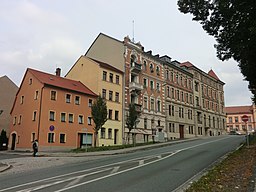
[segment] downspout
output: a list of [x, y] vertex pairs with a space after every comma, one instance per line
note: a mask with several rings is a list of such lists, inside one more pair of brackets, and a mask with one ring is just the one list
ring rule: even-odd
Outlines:
[[43, 96], [43, 93], [44, 85], [41, 89], [40, 103], [39, 107], [38, 122], [38, 131], [37, 138], [39, 143], [40, 128], [41, 118], [42, 108], [42, 104], [43, 98], [42, 100]]

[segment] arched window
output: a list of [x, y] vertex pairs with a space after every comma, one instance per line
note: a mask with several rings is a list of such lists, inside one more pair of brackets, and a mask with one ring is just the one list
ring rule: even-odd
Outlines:
[[158, 65], [156, 68], [156, 71], [157, 75], [160, 75], [160, 69]]
[[148, 62], [144, 61], [144, 69], [146, 72], [147, 68], [147, 63]]
[[153, 72], [154, 72], [153, 64], [151, 62], [150, 67], [151, 74]]

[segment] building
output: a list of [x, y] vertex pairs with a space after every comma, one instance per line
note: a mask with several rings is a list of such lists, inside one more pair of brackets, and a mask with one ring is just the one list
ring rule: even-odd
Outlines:
[[[224, 94], [223, 87], [225, 83], [220, 80], [212, 69], [207, 73], [198, 68], [189, 62], [181, 63], [177, 61], [172, 61], [169, 56], [152, 55], [152, 51], [145, 51], [140, 42], [136, 43], [128, 37], [124, 37], [124, 41], [120, 41], [104, 34], [100, 33], [88, 50], [85, 55], [93, 59], [111, 64], [118, 69], [124, 72], [124, 83], [123, 90], [125, 111], [124, 116], [124, 122], [128, 112], [128, 107], [130, 103], [134, 103], [140, 115], [136, 128], [131, 131], [136, 135], [136, 142], [146, 142], [154, 140], [161, 141], [173, 139], [210, 135], [209, 136], [219, 135], [225, 133], [225, 121], [226, 117], [224, 111]], [[125, 125], [124, 132], [124, 137], [127, 138], [128, 129]]]
[[194, 115], [195, 119], [196, 135], [206, 135], [211, 136], [224, 134], [226, 131], [226, 115], [224, 111], [225, 104], [224, 103], [224, 90], [223, 88], [225, 83], [220, 80], [214, 72], [215, 71], [211, 70], [207, 73], [201, 70], [191, 63], [189, 62], [185, 62], [180, 64], [181, 67], [183, 67], [193, 74], [193, 82], [194, 104]]
[[60, 69], [56, 69], [56, 75], [46, 73], [32, 69], [27, 69], [22, 81], [21, 85], [18, 91], [11, 111], [12, 121], [10, 128], [10, 133], [9, 146], [12, 149], [21, 149], [26, 150], [31, 149], [31, 142], [38, 138], [39, 144], [39, 148], [41, 151], [48, 150], [65, 150], [69, 149], [89, 146], [93, 146], [94, 127], [91, 116], [91, 106], [97, 95], [80, 82], [60, 77]]
[[10, 113], [13, 103], [15, 99], [16, 94], [18, 90], [18, 86], [13, 82], [6, 76], [2, 76], [4, 77], [0, 77], [0, 132], [3, 130], [5, 130], [7, 134], [7, 138], [9, 134], [9, 128], [11, 121], [11, 117]]
[[103, 126], [99, 132], [99, 146], [120, 145], [123, 143], [123, 129], [124, 125], [123, 116], [123, 72], [120, 70], [109, 64], [89, 58], [85, 56], [81, 56], [72, 67], [66, 75], [66, 77], [72, 79], [80, 81], [86, 85], [94, 92], [102, 96], [106, 101], [108, 112], [108, 119]]
[[[226, 118], [227, 126], [227, 132], [234, 131], [244, 134], [246, 133], [246, 128], [248, 131], [249, 132], [254, 132], [256, 129], [256, 110], [255, 105], [250, 105], [252, 106], [235, 106], [225, 107], [225, 111], [227, 115], [227, 120]], [[248, 122], [246, 123], [242, 121], [242, 116], [243, 116], [246, 115], [248, 116]]]

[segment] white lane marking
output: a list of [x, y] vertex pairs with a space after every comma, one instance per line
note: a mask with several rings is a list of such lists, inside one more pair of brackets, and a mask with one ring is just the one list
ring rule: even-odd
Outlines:
[[144, 160], [140, 160], [139, 163], [139, 165], [143, 165], [144, 164]]
[[155, 160], [141, 165], [139, 165], [135, 167], [130, 168], [119, 172], [108, 175], [102, 177], [96, 178], [92, 180], [77, 184], [77, 185], [72, 186], [65, 188], [55, 191], [56, 192], [60, 192], [68, 190], [74, 188], [84, 185], [97, 181], [110, 177], [116, 175], [130, 171], [137, 169], [141, 167], [143, 167], [147, 165], [155, 163], [162, 160], [170, 157], [180, 152], [182, 150], [179, 150], [167, 156], [160, 159]]
[[78, 176], [73, 177], [59, 181], [58, 181], [51, 183], [41, 185], [34, 187], [30, 187], [32, 188], [24, 189], [16, 192], [27, 192], [34, 191], [48, 187], [62, 183], [72, 180], [79, 178], [82, 179], [80, 178], [96, 174], [102, 172], [107, 171], [113, 169], [111, 168], [107, 168], [102, 170], [101, 170], [85, 174]]
[[[124, 163], [129, 162], [131, 162], [142, 158], [140, 157], [137, 158], [129, 160], [122, 161], [115, 163], [110, 164], [101, 166], [94, 168], [87, 169], [65, 174], [51, 177], [35, 181], [22, 184], [7, 188], [3, 189], [0, 189], [0, 192], [1, 192], [17, 188], [33, 184], [37, 183], [54, 179], [62, 177], [84, 172], [89, 171], [96, 169], [102, 168], [110, 166]], [[215, 142], [226, 139], [230, 139], [228, 138], [222, 138], [220, 139], [211, 141], [204, 143], [189, 147], [182, 149], [181, 150], [181, 151], [193, 148], [207, 144]], [[152, 155], [150, 156], [145, 156], [148, 157], [153, 157]], [[169, 154], [168, 156], [165, 157], [169, 157]]]
[[117, 166], [113, 168], [113, 170], [109, 173], [111, 174], [115, 173], [119, 170], [120, 166]]

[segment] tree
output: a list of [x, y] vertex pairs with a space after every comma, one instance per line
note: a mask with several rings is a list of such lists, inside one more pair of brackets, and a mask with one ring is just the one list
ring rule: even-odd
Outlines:
[[[138, 123], [138, 118], [139, 114], [136, 110], [135, 104], [129, 104], [129, 109], [126, 119], [126, 124], [128, 128], [128, 132], [127, 139], [129, 144], [129, 142], [130, 134], [131, 130], [135, 128], [137, 121]], [[133, 136], [133, 144], [135, 144], [135, 133]]]
[[205, 31], [216, 39], [217, 43], [215, 46], [218, 58], [223, 61], [232, 58], [237, 61], [240, 69], [246, 80], [249, 81], [249, 88], [253, 95], [253, 101], [256, 102], [256, 77], [254, 74], [255, 70], [256, 52], [256, 1], [254, 0], [191, 0], [178, 0], [179, 9], [183, 14], [191, 13], [193, 16], [192, 20], [199, 21]]
[[103, 99], [100, 95], [93, 104], [92, 106], [92, 110], [91, 115], [92, 113], [92, 118], [95, 124], [95, 129], [94, 127], [95, 135], [94, 133], [95, 138], [94, 139], [94, 145], [96, 148], [98, 136], [98, 131], [100, 130], [107, 120], [107, 107], [105, 99]]

